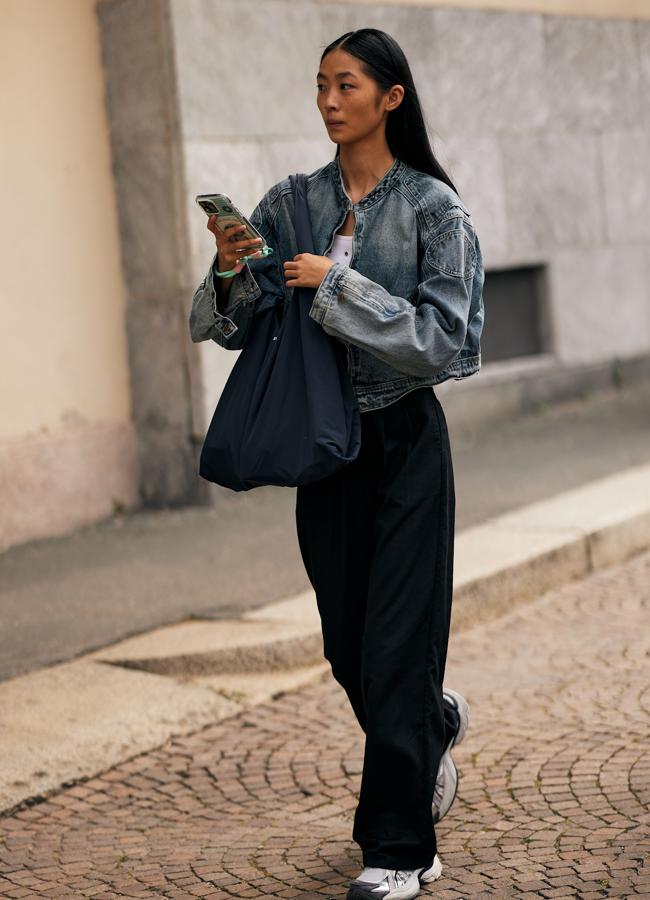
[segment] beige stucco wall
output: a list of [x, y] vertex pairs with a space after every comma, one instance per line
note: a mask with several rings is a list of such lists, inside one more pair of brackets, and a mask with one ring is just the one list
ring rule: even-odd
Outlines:
[[0, 438], [21, 437], [43, 430], [65, 427], [68, 422], [126, 421], [131, 417], [123, 313], [123, 295], [115, 205], [94, 5], [88, 0], [4, 0], [0, 9], [0, 90], [3, 132], [1, 166], [3, 182], [0, 242], [3, 249], [1, 280], [4, 318], [3, 351], [0, 357]]
[[3, 323], [0, 359], [0, 479], [4, 510], [0, 520], [0, 545], [59, 531], [112, 512], [113, 502], [128, 503], [134, 499], [130, 393], [124, 315], [124, 295], [98, 28], [93, 0], [2, 0], [0, 7], [0, 158], [2, 215], [0, 219], [0, 293]]

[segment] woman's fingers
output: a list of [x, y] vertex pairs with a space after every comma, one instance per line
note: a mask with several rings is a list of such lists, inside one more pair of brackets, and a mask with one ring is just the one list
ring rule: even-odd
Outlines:
[[244, 237], [246, 230], [246, 225], [229, 225], [222, 231], [217, 227], [218, 214], [212, 214], [208, 219], [207, 227], [215, 236], [219, 258], [221, 262], [220, 268], [223, 272], [227, 269], [242, 269], [245, 263], [239, 263], [239, 258], [245, 256], [256, 258], [260, 257], [259, 249], [262, 242], [260, 238], [249, 238]]

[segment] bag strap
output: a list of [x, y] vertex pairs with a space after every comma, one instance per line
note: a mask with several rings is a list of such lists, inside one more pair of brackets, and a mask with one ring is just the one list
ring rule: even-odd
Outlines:
[[297, 248], [297, 252], [314, 253], [313, 237], [310, 214], [307, 199], [307, 189], [308, 177], [304, 172], [289, 176], [293, 194], [294, 210], [294, 225]]

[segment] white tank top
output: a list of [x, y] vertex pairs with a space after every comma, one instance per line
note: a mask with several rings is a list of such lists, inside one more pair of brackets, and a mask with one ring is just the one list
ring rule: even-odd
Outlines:
[[348, 265], [352, 254], [352, 235], [343, 235], [335, 234], [331, 248], [326, 254], [331, 260], [343, 263]]

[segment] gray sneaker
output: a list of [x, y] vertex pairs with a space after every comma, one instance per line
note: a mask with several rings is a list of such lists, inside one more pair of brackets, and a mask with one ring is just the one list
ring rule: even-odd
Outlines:
[[418, 895], [421, 884], [431, 882], [439, 878], [442, 872], [442, 865], [437, 853], [431, 866], [414, 870], [396, 870], [371, 867], [365, 867], [358, 878], [350, 882], [346, 900], [407, 900]]
[[446, 688], [443, 692], [443, 701], [455, 711], [456, 729], [445, 749], [439, 766], [432, 803], [432, 816], [434, 825], [440, 821], [449, 810], [456, 797], [458, 782], [458, 773], [450, 751], [463, 740], [468, 727], [469, 721], [469, 704], [460, 693]]

